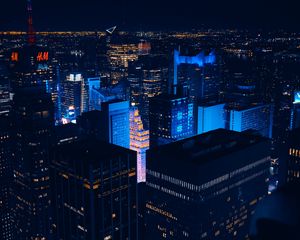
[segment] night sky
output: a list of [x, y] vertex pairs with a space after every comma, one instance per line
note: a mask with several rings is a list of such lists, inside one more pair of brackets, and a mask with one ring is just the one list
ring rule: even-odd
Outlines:
[[[139, 0], [41, 0], [33, 0], [34, 18], [34, 23], [36, 30], [102, 30], [113, 25], [118, 25], [125, 30], [170, 29], [189, 30], [193, 28], [198, 28], [204, 25], [210, 27], [227, 27], [231, 28], [235, 27], [246, 28], [272, 28], [270, 29], [286, 28], [292, 30], [300, 30], [300, 19], [299, 8], [296, 0], [287, 0], [279, 2], [267, 0], [209, 0], [205, 1], [201, 0], [184, 0], [180, 1], [162, 0]], [[1, 0], [0, 13], [0, 30], [26, 30], [26, 0]]]

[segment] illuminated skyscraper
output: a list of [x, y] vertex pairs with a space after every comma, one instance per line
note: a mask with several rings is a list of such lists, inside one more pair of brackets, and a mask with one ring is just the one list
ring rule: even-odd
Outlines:
[[101, 107], [102, 103], [111, 101], [119, 99], [126, 100], [130, 99], [129, 98], [129, 88], [127, 88], [126, 84], [124, 84], [120, 83], [110, 87], [103, 87], [99, 88], [93, 87], [95, 88], [90, 89], [89, 104], [89, 109], [92, 110], [101, 110]]
[[49, 52], [47, 49], [37, 46], [25, 46], [21, 49], [16, 49], [11, 52], [10, 61], [11, 75], [10, 80], [10, 84], [13, 90], [18, 88], [36, 86], [41, 86], [46, 87], [46, 82], [52, 82], [53, 78], [53, 71], [52, 66], [50, 63], [50, 59]]
[[217, 130], [148, 150], [147, 155], [146, 186], [146, 212], [145, 216], [146, 226], [146, 239], [172, 239], [176, 240], [189, 239], [193, 240], [200, 239], [249, 239], [249, 223], [257, 204], [268, 192], [268, 182], [270, 161], [269, 142], [260, 136], [224, 130]]
[[207, 132], [221, 128], [221, 129], [225, 129], [226, 127], [227, 116], [225, 106], [227, 105], [224, 103], [208, 103], [206, 104], [202, 104], [198, 106], [197, 130], [197, 134], [201, 134]]
[[[300, 128], [297, 128], [292, 130], [289, 134], [289, 136], [287, 141], [288, 151], [286, 163], [287, 163], [287, 174], [286, 178], [287, 182], [298, 181], [300, 180]], [[285, 167], [284, 163], [280, 163], [284, 166]]]
[[0, 116], [4, 115], [8, 115], [10, 111], [11, 107], [11, 99], [10, 94], [11, 96], [8, 86], [4, 86], [0, 84]]
[[101, 84], [101, 80], [100, 77], [95, 77], [97, 78], [88, 78], [88, 110], [96, 110], [92, 108], [92, 102], [94, 101], [95, 97], [93, 95], [93, 91], [99, 89], [100, 89]]
[[151, 147], [155, 146], [169, 143], [175, 141], [193, 136], [195, 132], [194, 129], [194, 104], [189, 101], [188, 97], [180, 97], [172, 95], [160, 95], [150, 100], [150, 144]]
[[53, 193], [53, 199], [57, 239], [85, 239], [94, 240], [103, 239], [107, 240], [112, 239], [126, 239], [135, 240], [137, 233], [137, 213], [136, 170], [136, 155], [133, 151], [111, 144], [93, 139], [88, 140], [82, 140], [64, 144], [57, 146], [53, 153], [52, 159], [51, 170]]
[[111, 63], [112, 67], [122, 67], [127, 68], [129, 62], [137, 60], [138, 56], [138, 53], [139, 49], [137, 44], [133, 44], [111, 43], [109, 46], [108, 54], [110, 63]]
[[138, 110], [136, 107], [133, 107], [130, 112], [130, 149], [136, 151], [137, 153], [137, 181], [140, 182], [145, 182], [146, 178], [146, 152], [149, 148], [149, 130], [145, 130], [143, 126], [142, 120]]
[[174, 94], [178, 94], [182, 88], [187, 88], [188, 94], [191, 98], [197, 100], [216, 99], [219, 93], [220, 79], [220, 75], [218, 71], [218, 65], [216, 61], [216, 57], [214, 52], [212, 52], [207, 55], [203, 52], [201, 52], [194, 56], [185, 56], [181, 55], [179, 51], [174, 50], [174, 73], [173, 78], [172, 89]]
[[229, 130], [241, 132], [250, 129], [255, 130], [265, 137], [271, 138], [272, 136], [273, 109], [273, 105], [269, 104], [259, 104], [255, 105], [247, 105], [245, 106], [241, 105], [231, 108], [230, 106], [227, 111], [230, 111]]
[[79, 74], [71, 74], [67, 76], [67, 78], [63, 83], [63, 90], [62, 103], [63, 117], [67, 119], [73, 120], [82, 113], [86, 95], [86, 92], [83, 75]]
[[136, 64], [131, 64], [129, 67], [128, 73], [128, 77], [127, 77], [130, 87], [130, 100], [131, 104], [135, 106], [138, 106], [143, 103], [142, 102], [143, 97], [142, 90], [142, 71], [141, 66], [137, 66]]
[[129, 71], [128, 80], [130, 85], [131, 95], [131, 103], [139, 107], [145, 128], [149, 130], [149, 102], [151, 98], [155, 97], [167, 92], [168, 68], [167, 60], [159, 56], [151, 56], [147, 55], [145, 56], [141, 56], [137, 62], [129, 66]]
[[16, 239], [50, 239], [50, 223], [51, 219], [50, 214], [50, 190], [49, 167], [49, 151], [52, 129], [54, 126], [54, 108], [50, 94], [48, 94], [42, 89], [34, 87], [32, 88], [25, 88], [17, 91], [13, 100], [13, 118], [15, 122], [14, 130], [15, 134], [13, 173], [14, 178], [13, 183], [13, 192], [15, 207], [14, 211], [15, 217], [15, 221]]
[[113, 41], [108, 44], [108, 50], [107, 52], [108, 60], [110, 64], [110, 74], [111, 84], [116, 84], [120, 82], [124, 77], [127, 77], [128, 73], [128, 67], [129, 63], [137, 60], [138, 58], [138, 45], [135, 43], [131, 43], [123, 42], [118, 39], [117, 41]]
[[129, 101], [114, 100], [112, 101], [106, 102], [102, 104], [101, 115], [101, 120], [100, 118], [101, 126], [100, 124], [101, 140], [126, 148], [130, 149], [130, 134], [129, 111]]
[[294, 93], [294, 97], [293, 104], [291, 110], [291, 118], [290, 129], [300, 128], [300, 92], [298, 91]]

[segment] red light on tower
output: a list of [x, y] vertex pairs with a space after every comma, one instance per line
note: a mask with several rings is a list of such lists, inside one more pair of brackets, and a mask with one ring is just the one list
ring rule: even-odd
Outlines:
[[27, 0], [27, 5], [28, 21], [28, 44], [30, 45], [34, 45], [35, 43], [35, 32], [33, 26], [32, 8], [32, 5], [31, 0]]

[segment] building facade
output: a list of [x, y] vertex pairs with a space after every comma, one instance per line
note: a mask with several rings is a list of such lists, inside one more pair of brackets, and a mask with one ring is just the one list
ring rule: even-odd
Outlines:
[[172, 95], [162, 95], [151, 99], [150, 104], [150, 147], [165, 144], [174, 141], [190, 137], [194, 134], [194, 104], [190, 102], [187, 97], [179, 97]]
[[136, 239], [137, 227], [136, 158], [136, 154], [132, 151], [119, 147], [115, 145], [93, 139], [88, 140], [86, 139], [58, 145], [53, 152], [51, 165], [54, 208], [54, 213], [55, 231], [58, 239], [87, 239], [91, 240], [102, 239]]
[[249, 220], [254, 212], [256, 204], [268, 193], [268, 183], [270, 160], [270, 154], [266, 150], [269, 146], [268, 141], [262, 137], [244, 133], [239, 133], [226, 130], [216, 130], [211, 132], [152, 149], [147, 152], [146, 195], [146, 211], [145, 215], [146, 229], [146, 239], [248, 239]]
[[50, 226], [51, 222], [50, 199], [49, 152], [52, 128], [54, 127], [54, 107], [51, 99], [51, 95], [47, 93], [42, 89], [34, 87], [20, 90], [14, 95], [13, 106], [13, 117], [15, 124], [14, 132], [15, 134], [14, 151], [13, 172], [13, 199], [15, 206], [14, 210], [15, 218], [16, 239], [50, 239]]
[[146, 152], [149, 148], [149, 130], [145, 130], [143, 126], [143, 124], [139, 111], [136, 107], [133, 107], [130, 111], [130, 149], [136, 151], [137, 153], [137, 181], [140, 182], [145, 182], [146, 178]]

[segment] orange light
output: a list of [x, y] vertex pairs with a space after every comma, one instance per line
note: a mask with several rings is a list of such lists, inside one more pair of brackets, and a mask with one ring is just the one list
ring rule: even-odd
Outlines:
[[47, 61], [49, 58], [49, 53], [47, 52], [38, 52], [37, 59], [37, 61]]
[[12, 52], [11, 56], [11, 60], [14, 61], [18, 61], [19, 59], [19, 57], [18, 52]]

